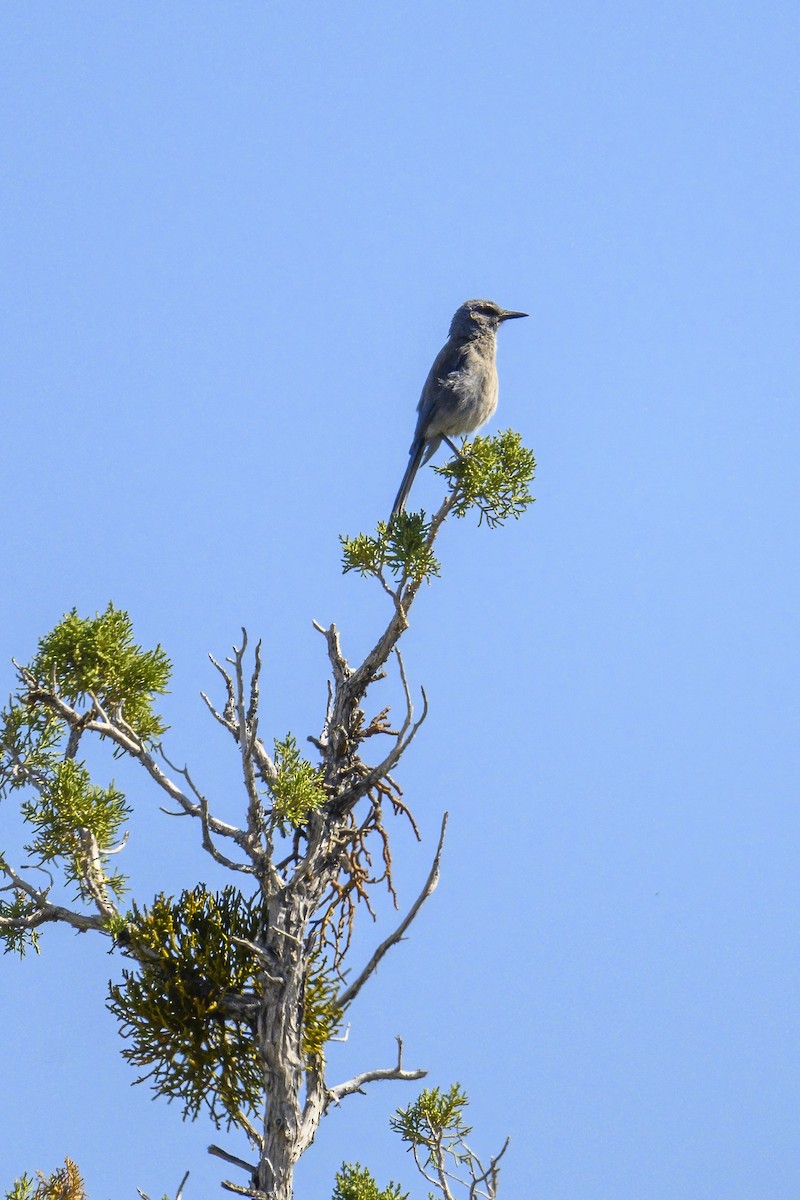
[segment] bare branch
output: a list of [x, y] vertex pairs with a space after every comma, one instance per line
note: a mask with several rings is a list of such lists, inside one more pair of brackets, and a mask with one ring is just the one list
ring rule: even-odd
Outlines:
[[402, 727], [397, 733], [395, 745], [383, 761], [368, 770], [356, 784], [341, 795], [337, 800], [337, 805], [341, 810], [345, 805], [351, 806], [367, 793], [393, 769], [408, 747], [428, 715], [428, 706], [426, 692], [422, 688], [423, 710], [419, 719], [412, 726], [413, 712], [404, 666], [399, 651], [395, 650], [399, 663], [401, 677], [406, 697], [407, 711]]
[[341, 651], [338, 631], [333, 623], [327, 629], [314, 620], [312, 626], [326, 638], [329, 659], [331, 663], [335, 683], [341, 687], [352, 675], [351, 670]]
[[235, 717], [235, 698], [232, 678], [222, 665], [209, 653], [209, 659], [221, 676], [225, 684], [226, 692], [226, 703], [223, 712], [223, 719], [227, 722], [233, 722]]
[[444, 813], [436, 853], [426, 882], [415, 902], [405, 917], [392, 934], [379, 945], [364, 968], [351, 985], [337, 997], [337, 1005], [344, 1009], [353, 1001], [369, 978], [373, 975], [382, 959], [391, 947], [399, 942], [415, 918], [424, 903], [434, 891], [439, 881], [439, 870], [449, 813]]
[[[492, 1156], [488, 1167], [484, 1169], [483, 1165], [477, 1155], [464, 1143], [465, 1148], [470, 1156], [470, 1170], [473, 1176], [468, 1195], [470, 1200], [474, 1200], [477, 1195], [489, 1200], [495, 1200], [497, 1189], [497, 1176], [499, 1172], [498, 1164], [505, 1153], [510, 1143], [510, 1137], [507, 1137], [501, 1149], [497, 1155]], [[487, 1183], [488, 1192], [482, 1192], [478, 1186], [482, 1183]], [[481, 1171], [478, 1175], [475, 1170]]]
[[[29, 684], [29, 700], [41, 702], [53, 711], [71, 728], [84, 722], [84, 729], [107, 738], [141, 764], [160, 788], [189, 815], [199, 819], [202, 815], [199, 804], [193, 803], [174, 781], [168, 777], [134, 731], [117, 712], [112, 718], [105, 711], [95, 695], [91, 696], [97, 715], [88, 720], [74, 709], [55, 691], [43, 691], [31, 676]], [[230, 838], [245, 848], [246, 835], [243, 831], [216, 818], [209, 816], [209, 827], [216, 835]], [[164, 761], [168, 762], [160, 747]]]
[[262, 643], [260, 638], [256, 645], [254, 653], [254, 664], [250, 684], [250, 701], [247, 713], [247, 720], [251, 724], [257, 720], [259, 711], [259, 702], [260, 698], [259, 689], [259, 681], [261, 669], [261, 647]]
[[10, 917], [0, 917], [0, 928], [19, 930], [31, 930], [45, 923], [58, 922], [66, 924], [82, 932], [93, 930], [108, 934], [105, 921], [102, 917], [81, 913], [50, 903], [47, 899], [49, 889], [45, 891], [38, 890], [22, 878], [4, 859], [0, 857], [0, 869], [10, 881], [10, 887], [26, 896], [32, 901], [32, 909], [27, 914]]
[[86, 890], [92, 898], [104, 922], [121, 919], [119, 911], [109, 897], [107, 883], [95, 834], [90, 829], [83, 827], [76, 831], [80, 847], [81, 879]]
[[[187, 766], [180, 768], [171, 762], [161, 746], [160, 755], [171, 769], [184, 777], [191, 791], [198, 800], [203, 836], [202, 845], [215, 861], [231, 870], [250, 874], [254, 873], [254, 866], [238, 863], [222, 854], [214, 843], [211, 834], [211, 819], [207, 798], [198, 788], [192, 779]], [[244, 831], [238, 830], [243, 841], [245, 837]], [[178, 813], [169, 813], [166, 815], [187, 815]]]
[[336, 1086], [328, 1090], [329, 1103], [340, 1103], [345, 1096], [363, 1091], [364, 1086], [370, 1083], [379, 1081], [392, 1080], [414, 1081], [425, 1077], [427, 1073], [424, 1069], [405, 1070], [402, 1065], [402, 1055], [403, 1045], [402, 1040], [398, 1035], [396, 1039], [398, 1046], [398, 1057], [396, 1066], [392, 1068], [380, 1069], [364, 1072], [344, 1083]]
[[253, 1176], [256, 1170], [255, 1166], [215, 1145], [216, 1144], [210, 1144], [207, 1149], [208, 1153], [242, 1169], [248, 1171]]
[[230, 1181], [224, 1180], [219, 1184], [222, 1188], [235, 1194], [251, 1198], [251, 1200], [269, 1200], [267, 1194], [256, 1188], [249, 1188], [238, 1185]]
[[206, 693], [201, 691], [200, 694], [201, 698], [204, 702], [214, 718], [226, 729], [235, 736], [235, 726], [221, 714], [217, 711]]
[[256, 870], [254, 865], [243, 863], [237, 863], [221, 853], [215, 845], [211, 836], [210, 816], [208, 810], [208, 803], [204, 795], [200, 800], [200, 809], [203, 834], [202, 844], [204, 849], [210, 854], [215, 861], [231, 870], [244, 873], [254, 874]]

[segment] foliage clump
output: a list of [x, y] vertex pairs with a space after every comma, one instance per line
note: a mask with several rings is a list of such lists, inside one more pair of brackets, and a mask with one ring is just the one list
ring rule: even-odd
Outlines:
[[[36, 798], [24, 801], [21, 807], [24, 818], [36, 830], [36, 837], [25, 849], [43, 863], [63, 861], [65, 880], [78, 884], [78, 893], [84, 899], [90, 899], [84, 882], [90, 868], [86, 858], [86, 833], [91, 834], [101, 858], [105, 858], [119, 839], [121, 827], [131, 811], [123, 794], [112, 785], [102, 788], [92, 784], [88, 771], [83, 764], [68, 759], [57, 764], [43, 780]], [[124, 894], [127, 879], [117, 871], [109, 874], [103, 872], [103, 883], [118, 897]]]
[[370, 575], [385, 579], [386, 569], [397, 579], [427, 581], [440, 575], [440, 564], [432, 550], [431, 524], [424, 511], [399, 513], [390, 524], [379, 522], [376, 536], [361, 533], [354, 538], [340, 537], [343, 550], [343, 574], [355, 569], [362, 577]]
[[136, 1082], [149, 1079], [156, 1094], [182, 1101], [184, 1117], [193, 1119], [205, 1108], [216, 1123], [233, 1124], [239, 1112], [253, 1111], [260, 1097], [263, 1081], [245, 1006], [236, 1017], [226, 1001], [255, 997], [258, 985], [258, 961], [245, 944], [258, 936], [262, 917], [260, 900], [248, 900], [232, 885], [215, 894], [200, 884], [176, 899], [159, 894], [149, 909], [133, 907], [125, 940], [141, 962], [137, 971], [124, 971], [122, 984], [110, 985], [108, 1007], [119, 1020], [122, 1037], [131, 1043], [122, 1052], [125, 1059], [145, 1072]]
[[284, 739], [275, 741], [275, 764], [277, 776], [269, 785], [274, 799], [274, 810], [281, 831], [285, 833], [287, 825], [296, 830], [305, 823], [312, 812], [317, 811], [325, 801], [325, 793], [321, 784], [321, 772], [301, 756], [295, 738], [289, 732]]
[[[35, 929], [26, 928], [23, 923], [30, 911], [30, 903], [24, 893], [12, 890], [10, 900], [0, 899], [0, 937], [4, 944], [4, 953], [17, 953], [22, 959], [30, 947], [38, 954], [40, 950], [39, 937]], [[6, 862], [0, 853], [0, 870], [4, 869]]]
[[456, 1082], [445, 1092], [438, 1088], [424, 1089], [414, 1103], [405, 1108], [398, 1108], [389, 1125], [407, 1145], [421, 1174], [440, 1191], [445, 1200], [453, 1200], [453, 1186], [465, 1189], [470, 1200], [495, 1200], [498, 1185], [499, 1163], [508, 1145], [508, 1138], [499, 1153], [492, 1156], [486, 1166], [465, 1141], [472, 1131], [463, 1118], [463, 1112], [469, 1102], [466, 1094]]
[[166, 693], [171, 670], [170, 662], [161, 646], [146, 651], [134, 641], [130, 616], [110, 603], [104, 612], [82, 619], [74, 608], [39, 644], [37, 653], [29, 669], [48, 688], [54, 679], [59, 693], [73, 706], [95, 697], [106, 713], [112, 714], [120, 712], [127, 724], [144, 743], [158, 741], [167, 727], [153, 710], [154, 696]]
[[462, 1113], [468, 1102], [467, 1096], [456, 1082], [446, 1093], [438, 1088], [424, 1089], [416, 1101], [405, 1109], [399, 1108], [390, 1120], [391, 1129], [400, 1135], [403, 1141], [430, 1151], [438, 1147], [448, 1149], [470, 1134], [472, 1129], [464, 1123]]
[[391, 1182], [386, 1188], [381, 1189], [368, 1169], [362, 1167], [357, 1161], [354, 1165], [344, 1163], [336, 1175], [332, 1200], [408, 1200], [408, 1194], [401, 1191], [400, 1186]]
[[534, 454], [522, 444], [520, 435], [512, 430], [506, 430], [492, 437], [477, 436], [459, 455], [443, 465], [434, 468], [435, 472], [450, 481], [457, 498], [453, 510], [457, 517], [463, 518], [473, 506], [479, 513], [479, 525], [485, 521], [491, 529], [512, 517], [517, 520], [534, 501], [529, 489], [535, 473], [536, 464]]
[[[122, 984], [110, 984], [108, 1007], [119, 1020], [122, 1037], [130, 1043], [121, 1053], [134, 1067], [146, 1069], [136, 1082], [150, 1081], [155, 1093], [182, 1102], [184, 1118], [194, 1119], [204, 1108], [217, 1124], [235, 1125], [240, 1116], [254, 1110], [262, 1093], [263, 1079], [253, 1035], [262, 986], [261, 969], [254, 947], [261, 933], [263, 907], [259, 897], [249, 900], [232, 884], [219, 893], [211, 893], [201, 884], [176, 899], [159, 895], [148, 910], [135, 906], [117, 940], [125, 952], [140, 960], [136, 971], [124, 971]], [[325, 1045], [341, 1026], [342, 1010], [335, 1002], [338, 986], [321, 959], [312, 957], [304, 990], [303, 1051], [309, 1064], [321, 1060]]]
[[64, 1166], [56, 1169], [48, 1178], [41, 1172], [37, 1172], [36, 1183], [27, 1173], [16, 1180], [11, 1190], [5, 1193], [6, 1200], [86, 1200], [85, 1186], [77, 1166], [67, 1156]]
[[[529, 488], [537, 468], [533, 453], [522, 445], [519, 433], [508, 430], [491, 437], [476, 437], [471, 443], [465, 442], [458, 454], [434, 471], [449, 482], [450, 491], [437, 513], [429, 520], [424, 510], [398, 513], [390, 522], [378, 522], [376, 535], [362, 533], [352, 537], [341, 536], [343, 572], [356, 571], [362, 576], [375, 576], [389, 593], [400, 597], [409, 583], [412, 589], [440, 574], [440, 564], [432, 549], [440, 525], [451, 512], [461, 519], [473, 508], [479, 512], [478, 524], [486, 523], [491, 529], [503, 524], [510, 518], [518, 519], [534, 501]], [[396, 586], [394, 591], [387, 580], [387, 574], [392, 576]]]

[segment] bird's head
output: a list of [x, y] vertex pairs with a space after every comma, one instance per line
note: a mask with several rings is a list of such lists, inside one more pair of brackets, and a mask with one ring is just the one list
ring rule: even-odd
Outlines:
[[473, 337], [482, 333], [495, 334], [501, 323], [509, 319], [527, 317], [527, 313], [504, 309], [491, 300], [481, 299], [475, 299], [464, 302], [454, 315], [451, 324], [450, 337]]

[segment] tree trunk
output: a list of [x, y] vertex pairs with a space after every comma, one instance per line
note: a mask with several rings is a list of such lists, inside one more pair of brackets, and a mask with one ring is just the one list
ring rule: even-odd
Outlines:
[[265, 932], [264, 941], [273, 960], [280, 964], [270, 975], [279, 978], [278, 983], [265, 980], [258, 1029], [258, 1047], [263, 1069], [265, 1095], [264, 1142], [255, 1182], [258, 1189], [271, 1200], [293, 1200], [293, 1169], [298, 1157], [302, 1116], [301, 1094], [303, 1089], [305, 1068], [303, 1045], [304, 994], [306, 970], [305, 932], [313, 907], [310, 897], [293, 896], [288, 903], [285, 895], [280, 894], [267, 902], [268, 926]]

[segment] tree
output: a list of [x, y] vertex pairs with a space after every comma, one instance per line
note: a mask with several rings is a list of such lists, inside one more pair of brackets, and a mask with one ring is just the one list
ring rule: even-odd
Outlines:
[[[438, 882], [447, 814], [425, 884], [404, 917], [358, 972], [345, 974], [355, 920], [380, 885], [394, 895], [389, 815], [417, 825], [392, 773], [425, 719], [427, 702], [416, 717], [399, 644], [421, 584], [440, 573], [433, 546], [446, 518], [474, 511], [492, 528], [529, 506], [534, 457], [510, 431], [491, 438], [479, 438], [437, 472], [448, 480], [448, 494], [433, 517], [405, 513], [373, 534], [342, 539], [343, 568], [377, 580], [391, 602], [389, 621], [360, 665], [347, 663], [336, 626], [316, 627], [325, 639], [331, 674], [320, 735], [310, 738], [318, 761], [304, 759], [294, 736], [273, 737], [270, 749], [260, 730], [260, 642], [249, 655], [246, 631], [224, 664], [212, 659], [222, 685], [222, 703], [202, 697], [212, 717], [232, 736], [241, 765], [244, 799], [241, 825], [215, 816], [188, 768], [171, 763], [163, 744], [166, 728], [155, 707], [169, 680], [170, 664], [162, 647], [147, 651], [136, 643], [128, 614], [114, 607], [87, 619], [72, 611], [42, 640], [30, 665], [14, 664], [19, 685], [0, 726], [0, 797], [20, 792], [22, 819], [31, 831], [26, 863], [16, 866], [1, 854], [0, 933], [8, 950], [38, 949], [42, 927], [56, 922], [109, 939], [128, 964], [107, 998], [125, 1041], [124, 1056], [159, 1095], [181, 1102], [186, 1119], [206, 1110], [218, 1127], [243, 1129], [254, 1151], [250, 1162], [215, 1144], [209, 1152], [246, 1173], [241, 1181], [223, 1180], [224, 1189], [260, 1200], [291, 1200], [293, 1170], [330, 1106], [380, 1080], [420, 1080], [425, 1070], [406, 1067], [399, 1038], [396, 1062], [333, 1085], [326, 1078], [325, 1047], [384, 956], [400, 941]], [[203, 848], [232, 878], [219, 893], [202, 883], [176, 897], [161, 892], [146, 905], [133, 900], [123, 908], [127, 880], [116, 867], [130, 810], [117, 786], [95, 783], [84, 755], [94, 738], [111, 746], [115, 755], [137, 762], [173, 810], [195, 820]], [[470, 1131], [461, 1118], [466, 1098], [457, 1085], [447, 1093], [429, 1089], [392, 1121], [425, 1176], [446, 1200], [460, 1181], [470, 1197], [496, 1195], [498, 1154], [485, 1167], [464, 1142]], [[335, 1182], [336, 1200], [400, 1200], [394, 1184], [381, 1192], [366, 1167], [344, 1165]], [[367, 693], [395, 658], [406, 709], [395, 726], [387, 708], [367, 716]], [[11, 1196], [59, 1194], [58, 1172], [50, 1180], [18, 1181]], [[83, 1191], [75, 1166], [66, 1160], [72, 1196]], [[374, 738], [389, 744], [372, 764], [365, 759]], [[59, 902], [62, 887], [73, 889], [68, 902]]]

